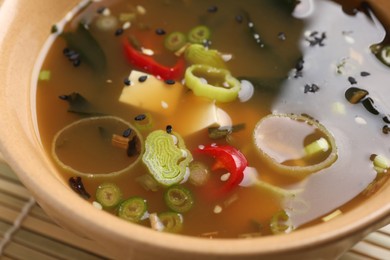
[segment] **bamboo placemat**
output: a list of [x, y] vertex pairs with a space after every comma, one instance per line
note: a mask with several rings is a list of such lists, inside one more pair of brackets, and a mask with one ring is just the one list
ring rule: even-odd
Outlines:
[[[109, 259], [110, 255], [105, 252], [95, 242], [80, 237], [60, 227], [47, 216], [31, 196], [24, 186], [20, 182], [8, 165], [5, 163], [0, 154], [0, 259], [38, 259], [42, 260], [49, 259]], [[362, 241], [356, 245], [341, 258], [341, 260], [384, 259], [390, 259], [390, 225], [389, 225], [369, 235]]]

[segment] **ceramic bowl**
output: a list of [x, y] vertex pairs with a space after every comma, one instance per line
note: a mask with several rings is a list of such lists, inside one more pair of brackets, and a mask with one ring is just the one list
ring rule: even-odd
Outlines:
[[[33, 68], [39, 53], [50, 32], [51, 25], [63, 17], [78, 1], [74, 0], [36, 0], [32, 1], [20, 0], [5, 0], [0, 10], [0, 134], [1, 152], [23, 183], [30, 191], [45, 211], [62, 226], [80, 235], [93, 240], [115, 258], [122, 259], [245, 259], [334, 259], [350, 248], [366, 235], [390, 222], [390, 196], [390, 183], [388, 182], [362, 205], [328, 222], [293, 232], [292, 234], [242, 240], [230, 239], [205, 239], [162, 233], [123, 221], [106, 213], [97, 210], [76, 195], [59, 177], [40, 144], [34, 129], [32, 118], [33, 105], [31, 99], [31, 87]], [[387, 13], [390, 17], [390, 0], [372, 1], [375, 11]]]

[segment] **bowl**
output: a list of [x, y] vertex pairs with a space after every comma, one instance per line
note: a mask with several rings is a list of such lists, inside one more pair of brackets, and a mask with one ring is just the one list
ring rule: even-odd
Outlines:
[[[93, 240], [114, 258], [123, 259], [238, 259], [333, 259], [339, 256], [368, 234], [390, 222], [390, 201], [385, 198], [390, 198], [390, 183], [388, 182], [362, 205], [355, 208], [331, 221], [296, 231], [290, 234], [248, 239], [206, 239], [162, 233], [120, 220], [107, 213], [99, 211], [76, 195], [59, 176], [43, 149], [35, 132], [32, 117], [34, 104], [31, 99], [31, 87], [34, 64], [43, 45], [49, 35], [51, 26], [64, 16], [79, 1], [75, 0], [37, 0], [33, 1], [17, 0], [5, 0], [0, 10], [0, 80], [0, 151], [23, 183], [33, 195], [46, 213], [62, 226], [80, 235]], [[390, 16], [390, 2], [386, 0], [370, 1], [375, 11]], [[382, 21], [389, 27], [389, 21]]]

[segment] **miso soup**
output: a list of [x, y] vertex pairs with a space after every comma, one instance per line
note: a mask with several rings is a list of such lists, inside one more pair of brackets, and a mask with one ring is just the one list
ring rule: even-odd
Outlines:
[[42, 145], [68, 186], [94, 206], [126, 221], [164, 232], [208, 238], [245, 238], [288, 233], [305, 226], [332, 220], [379, 189], [388, 176], [390, 152], [389, 80], [390, 50], [385, 28], [368, 6], [356, 1], [317, 0], [313, 1], [275, 0], [208, 1], [202, 0], [103, 0], [99, 1], [83, 1], [62, 20], [52, 26], [49, 39], [42, 53], [36, 88], [36, 121]]

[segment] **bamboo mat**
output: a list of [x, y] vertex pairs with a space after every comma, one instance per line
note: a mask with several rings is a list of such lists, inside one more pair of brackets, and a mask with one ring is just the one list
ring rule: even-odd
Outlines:
[[[49, 259], [109, 259], [110, 255], [103, 251], [95, 242], [82, 238], [63, 229], [51, 220], [43, 211], [19, 181], [13, 172], [1, 157], [0, 153], [0, 259], [38, 259], [42, 260]], [[367, 236], [364, 240], [360, 242], [351, 250], [341, 257], [341, 260], [385, 259], [390, 259], [390, 225], [389, 225]]]

